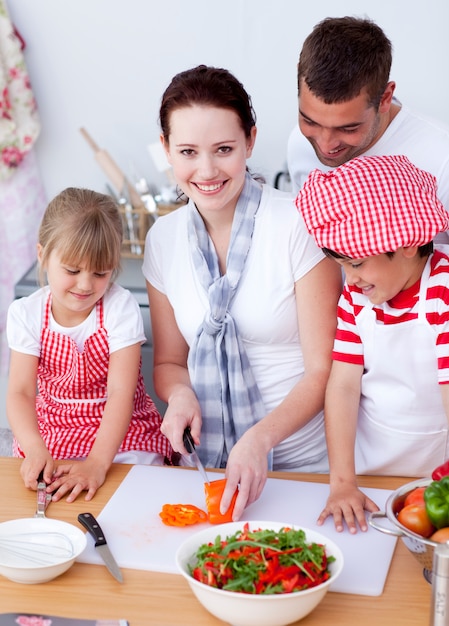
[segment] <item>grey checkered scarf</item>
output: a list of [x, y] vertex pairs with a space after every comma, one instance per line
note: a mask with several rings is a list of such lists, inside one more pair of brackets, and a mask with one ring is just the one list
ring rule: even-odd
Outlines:
[[201, 444], [198, 448], [198, 453], [204, 465], [211, 467], [225, 467], [229, 452], [239, 438], [265, 415], [265, 409], [243, 344], [229, 310], [233, 298], [237, 290], [251, 244], [255, 218], [260, 202], [262, 191], [261, 186], [247, 173], [244, 186], [235, 210], [227, 259], [226, 275], [220, 276], [217, 256], [202, 219], [195, 206], [191, 202], [188, 226], [188, 235], [192, 259], [201, 284], [208, 295], [209, 306], [189, 353], [188, 366], [192, 385], [201, 407], [202, 419]]

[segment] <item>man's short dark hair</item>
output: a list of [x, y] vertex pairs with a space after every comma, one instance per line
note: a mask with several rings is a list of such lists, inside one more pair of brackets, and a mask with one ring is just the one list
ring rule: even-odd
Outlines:
[[298, 95], [300, 95], [302, 79], [314, 95], [328, 104], [346, 102], [356, 97], [366, 88], [370, 105], [377, 109], [388, 82], [392, 60], [392, 44], [380, 27], [370, 20], [347, 16], [338, 18], [326, 18], [316, 25], [304, 42], [299, 58], [298, 69]]

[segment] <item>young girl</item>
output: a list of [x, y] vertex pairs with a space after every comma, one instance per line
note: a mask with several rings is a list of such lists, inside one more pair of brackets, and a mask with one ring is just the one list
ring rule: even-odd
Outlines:
[[179, 186], [190, 201], [186, 206], [158, 219], [147, 235], [143, 271], [147, 279], [155, 355], [155, 384], [159, 396], [169, 403], [162, 427], [177, 452], [185, 452], [182, 439], [184, 429], [189, 425], [203, 463], [210, 467], [226, 467], [227, 486], [220, 504], [224, 513], [238, 484], [239, 494], [234, 510], [234, 520], [260, 495], [269, 469], [313, 471], [328, 471], [322, 412], [325, 386], [330, 368], [332, 343], [336, 325], [336, 306], [341, 287], [341, 274], [315, 245], [295, 210], [294, 197], [257, 182], [247, 171], [246, 163], [252, 152], [256, 136], [255, 116], [249, 96], [239, 81], [225, 69], [201, 66], [176, 75], [163, 95], [160, 111], [161, 139]]
[[[74, 501], [83, 490], [87, 491], [86, 500], [90, 500], [102, 484], [113, 461], [126, 462], [162, 463], [173, 454], [170, 445], [160, 431], [161, 418], [153, 402], [146, 393], [140, 368], [141, 344], [145, 339], [139, 307], [132, 294], [113, 282], [120, 268], [122, 225], [118, 208], [110, 197], [90, 190], [68, 188], [51, 201], [43, 217], [39, 232], [38, 253], [41, 283], [46, 272], [48, 284], [28, 297], [13, 301], [8, 310], [7, 333], [11, 355], [7, 402], [7, 415], [15, 438], [14, 455], [24, 458], [20, 471], [26, 486], [35, 489], [41, 470], [55, 501], [68, 494], [67, 501]], [[56, 459], [71, 459], [68, 464], [56, 464]]]

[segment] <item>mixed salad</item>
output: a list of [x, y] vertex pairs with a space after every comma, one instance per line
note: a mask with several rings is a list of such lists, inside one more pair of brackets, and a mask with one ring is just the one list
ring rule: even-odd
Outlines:
[[308, 542], [304, 531], [300, 529], [283, 528], [277, 531], [266, 529], [250, 530], [247, 522], [242, 529], [223, 540], [219, 534], [213, 543], [202, 544], [194, 556], [194, 564], [189, 567], [190, 573], [196, 580], [219, 589], [252, 594], [275, 594], [296, 592], [319, 585], [330, 578], [328, 565], [336, 559], [326, 554], [325, 545]]

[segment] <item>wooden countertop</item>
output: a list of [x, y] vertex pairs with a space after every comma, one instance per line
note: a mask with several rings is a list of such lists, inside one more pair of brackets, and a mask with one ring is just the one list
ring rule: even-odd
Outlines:
[[[24, 585], [12, 582], [0, 576], [0, 612], [14, 612], [37, 613], [87, 619], [127, 619], [132, 626], [224, 626], [222, 622], [207, 612], [198, 602], [181, 576], [168, 574], [125, 569], [125, 584], [116, 583], [104, 566], [76, 563], [69, 571], [53, 581], [38, 585]], [[423, 626], [430, 621], [431, 587], [424, 579], [421, 566], [406, 549], [402, 541], [398, 540], [383, 594], [377, 597], [329, 592], [321, 604], [308, 616], [295, 624], [303, 626], [358, 626], [362, 623], [366, 626]], [[0, 456], [0, 521], [33, 516], [36, 508], [36, 494], [26, 489], [19, 474], [20, 460]], [[89, 504], [89, 510], [95, 515], [99, 514], [131, 467], [126, 465], [113, 465], [106, 482]], [[86, 508], [83, 497], [71, 504], [65, 502], [51, 503], [46, 516], [59, 519], [78, 525], [77, 515]], [[360, 485], [373, 488], [395, 489], [411, 479], [383, 477], [360, 477]], [[270, 477], [315, 482], [327, 482], [327, 476], [321, 475], [272, 472]]]

